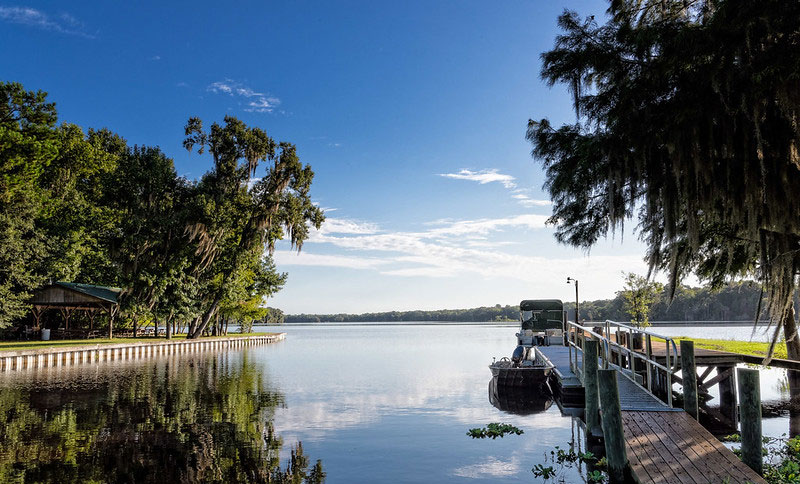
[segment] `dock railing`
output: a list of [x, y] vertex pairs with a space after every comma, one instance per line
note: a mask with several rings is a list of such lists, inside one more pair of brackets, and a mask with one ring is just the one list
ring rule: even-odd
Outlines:
[[[584, 341], [588, 338], [598, 340], [600, 347], [598, 352], [604, 369], [615, 368], [623, 375], [663, 401], [671, 408], [673, 403], [672, 388], [673, 375], [679, 368], [677, 346], [672, 338], [647, 330], [622, 323], [607, 320], [587, 327], [570, 321], [565, 322], [566, 330], [566, 342], [569, 349], [570, 369], [583, 383], [583, 366], [582, 361]], [[666, 347], [666, 357], [663, 365], [653, 357], [652, 342], [653, 338], [664, 340]]]

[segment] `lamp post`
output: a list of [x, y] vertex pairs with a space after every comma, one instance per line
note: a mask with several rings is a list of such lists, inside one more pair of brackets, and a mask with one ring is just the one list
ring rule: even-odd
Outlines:
[[579, 317], [579, 281], [576, 279], [569, 277], [567, 277], [567, 283], [569, 284], [573, 282], [574, 282], [575, 287], [576, 301], [576, 315], [575, 322], [576, 324], [580, 324]]

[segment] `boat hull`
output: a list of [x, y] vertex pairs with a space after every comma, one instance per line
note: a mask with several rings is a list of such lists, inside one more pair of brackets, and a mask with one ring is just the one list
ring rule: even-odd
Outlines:
[[552, 367], [511, 368], [501, 367], [492, 364], [490, 367], [493, 377], [496, 378], [498, 386], [514, 387], [536, 387], [541, 386], [547, 383], [552, 374]]

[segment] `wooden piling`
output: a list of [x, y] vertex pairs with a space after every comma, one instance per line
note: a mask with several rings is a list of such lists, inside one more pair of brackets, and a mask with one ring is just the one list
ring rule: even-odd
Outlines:
[[[732, 422], [734, 426], [737, 421], [736, 404], [736, 385], [735, 374], [732, 370], [729, 376], [719, 381], [720, 409], [720, 413], [731, 422]], [[728, 366], [724, 367], [718, 365], [717, 370], [717, 374], [720, 375], [732, 367]]]
[[629, 467], [626, 450], [626, 444], [623, 429], [617, 379], [617, 370], [597, 370], [600, 402], [602, 409], [602, 427], [609, 475], [612, 482], [625, 482]]
[[694, 351], [694, 342], [690, 340], [681, 340], [680, 345], [682, 378], [683, 382], [683, 388], [684, 410], [695, 419], [698, 420], [698, 402], [697, 379]]
[[585, 405], [584, 413], [587, 432], [587, 436], [594, 437], [599, 437], [601, 430], [600, 425], [599, 402], [597, 372], [598, 368], [598, 341], [593, 339], [585, 341], [583, 358]]
[[737, 372], [741, 426], [741, 439], [742, 461], [759, 474], [763, 474], [762, 437], [760, 387], [759, 371], [754, 369], [738, 368]]

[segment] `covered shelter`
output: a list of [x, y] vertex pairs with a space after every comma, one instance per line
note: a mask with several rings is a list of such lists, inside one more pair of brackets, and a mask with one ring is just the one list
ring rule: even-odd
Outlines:
[[65, 329], [69, 330], [69, 319], [74, 311], [86, 311], [90, 321], [90, 330], [92, 330], [95, 318], [101, 311], [105, 312], [109, 315], [108, 338], [113, 337], [113, 326], [114, 320], [119, 311], [119, 298], [123, 291], [121, 288], [66, 282], [57, 282], [43, 287], [35, 291], [30, 301], [36, 326], [39, 327], [41, 315], [49, 309], [56, 309], [62, 314], [65, 324]]

